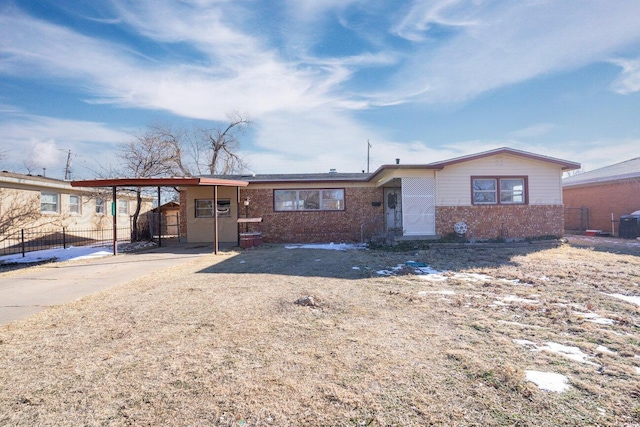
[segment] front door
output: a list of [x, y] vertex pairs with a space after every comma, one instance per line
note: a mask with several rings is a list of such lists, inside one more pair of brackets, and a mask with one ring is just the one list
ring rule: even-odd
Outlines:
[[402, 196], [400, 188], [385, 188], [384, 192], [385, 214], [385, 222], [386, 230], [402, 234]]

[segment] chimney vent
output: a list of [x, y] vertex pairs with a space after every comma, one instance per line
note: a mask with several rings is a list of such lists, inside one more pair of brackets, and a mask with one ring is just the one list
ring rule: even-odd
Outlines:
[[396, 161], [396, 165], [399, 165], [400, 164], [400, 160], [401, 159], [397, 158], [394, 160]]
[[336, 172], [338, 171], [334, 168], [330, 169], [329, 173], [334, 174], [338, 173]]

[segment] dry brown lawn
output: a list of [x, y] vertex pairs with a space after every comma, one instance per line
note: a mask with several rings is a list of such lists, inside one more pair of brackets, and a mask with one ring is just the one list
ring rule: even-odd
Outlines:
[[[640, 248], [615, 253], [566, 245], [559, 246], [437, 248], [399, 253], [373, 250], [330, 251], [264, 246], [256, 250], [209, 255], [0, 328], [0, 425], [43, 426], [58, 425], [311, 426], [640, 426], [640, 306], [607, 294], [640, 295]], [[569, 387], [565, 392], [543, 391], [525, 378], [527, 369], [566, 375]], [[437, 276], [419, 275], [406, 266], [387, 276], [376, 273], [411, 261], [423, 262], [447, 273]], [[585, 363], [542, 349], [549, 342], [577, 348], [588, 356]], [[313, 295], [317, 307], [294, 304], [298, 298]], [[526, 346], [513, 340], [530, 340]]]

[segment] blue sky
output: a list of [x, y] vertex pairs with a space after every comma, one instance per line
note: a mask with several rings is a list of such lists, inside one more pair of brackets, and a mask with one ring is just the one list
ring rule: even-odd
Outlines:
[[241, 154], [255, 173], [298, 172], [356, 172], [367, 169], [367, 139], [372, 143], [370, 170], [400, 158], [402, 163], [426, 163], [505, 146], [582, 163], [585, 171], [640, 156], [640, 2], [625, 0], [545, 0], [493, 1], [475, 0], [393, 1], [376, 0], [270, 1], [244, 0], [106, 0], [86, 3], [74, 0], [4, 1], [0, 7], [0, 148], [2, 169], [26, 173], [25, 164], [52, 177], [63, 177], [67, 151], [73, 152], [73, 178], [90, 178], [100, 166], [113, 162], [116, 149], [151, 124], [213, 126], [225, 123], [230, 112], [239, 112], [255, 122], [242, 141]]

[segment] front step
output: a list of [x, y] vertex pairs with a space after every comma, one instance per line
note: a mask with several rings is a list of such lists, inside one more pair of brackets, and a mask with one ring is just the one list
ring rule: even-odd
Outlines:
[[411, 235], [407, 236], [394, 236], [394, 240], [397, 242], [410, 241], [417, 241], [434, 240], [438, 240], [442, 237], [438, 235]]

